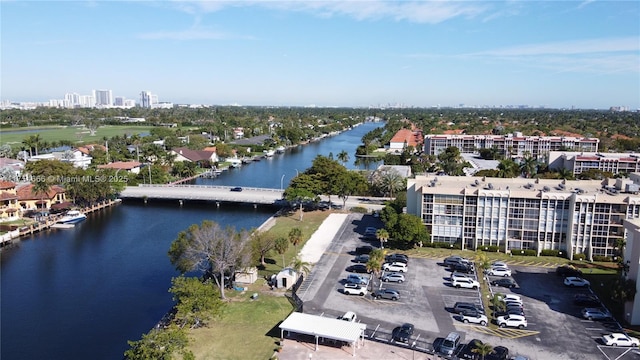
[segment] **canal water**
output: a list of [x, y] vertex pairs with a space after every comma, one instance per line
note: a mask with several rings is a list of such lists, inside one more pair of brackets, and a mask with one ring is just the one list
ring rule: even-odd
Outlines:
[[[222, 204], [219, 208], [210, 203], [186, 203], [181, 206], [176, 202], [151, 202], [147, 205], [137, 202], [125, 202], [112, 208], [89, 215], [87, 220], [72, 229], [54, 229], [34, 235], [0, 251], [0, 358], [4, 360], [31, 359], [122, 359], [128, 340], [136, 340], [154, 326], [173, 304], [168, 288], [171, 278], [178, 275], [168, 260], [167, 251], [178, 233], [192, 224], [210, 220], [238, 229], [258, 227], [273, 214], [274, 208]], [[276, 188], [287, 185], [296, 172], [308, 169], [316, 155], [335, 156], [344, 149], [352, 158], [346, 167], [354, 169], [355, 149], [361, 142], [362, 136], [383, 123], [366, 123], [349, 131], [303, 146], [290, 149], [285, 153], [226, 172], [216, 179], [197, 180], [199, 183]]]

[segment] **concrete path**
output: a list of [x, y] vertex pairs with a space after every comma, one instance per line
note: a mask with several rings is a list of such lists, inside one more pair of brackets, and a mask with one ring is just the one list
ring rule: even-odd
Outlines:
[[300, 259], [311, 264], [315, 264], [319, 261], [347, 218], [349, 214], [330, 214], [306, 243], [304, 247], [301, 250], [299, 254]]

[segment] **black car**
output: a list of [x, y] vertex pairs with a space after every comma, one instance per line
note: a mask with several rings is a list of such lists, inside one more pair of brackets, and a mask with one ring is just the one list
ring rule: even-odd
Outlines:
[[495, 280], [494, 280], [489, 283], [494, 286], [499, 286], [509, 288], [517, 288], [518, 286], [516, 282], [513, 279], [509, 278], [503, 278]]
[[558, 266], [556, 269], [556, 275], [566, 277], [582, 277], [582, 271], [574, 266], [568, 265], [564, 265]]
[[502, 314], [507, 315], [514, 315], [525, 316], [524, 309], [520, 307], [515, 307], [511, 306], [513, 307], [507, 307], [504, 313]]
[[407, 255], [396, 253], [395, 254], [387, 255], [385, 258], [385, 262], [393, 263], [394, 262], [399, 262], [403, 263], [408, 264], [409, 259]]
[[485, 360], [507, 360], [509, 357], [509, 349], [503, 346], [497, 346], [493, 348], [491, 352], [484, 357]]
[[588, 294], [576, 294], [573, 301], [575, 305], [593, 307], [597, 307], [601, 306], [601, 303], [599, 299], [596, 295]]
[[453, 308], [453, 312], [457, 314], [462, 314], [467, 311], [473, 311], [478, 312], [482, 314], [484, 314], [484, 310], [482, 306], [467, 302], [456, 302]]
[[347, 269], [347, 271], [357, 273], [368, 273], [370, 272], [364, 264], [358, 264], [350, 266]]
[[405, 323], [399, 327], [395, 328], [393, 332], [393, 341], [408, 343], [412, 334], [413, 334], [414, 330], [414, 325], [410, 323]]
[[458, 264], [468, 264], [469, 262], [468, 260], [458, 255], [453, 255], [444, 259], [443, 263], [446, 267], [447, 266]]
[[234, 187], [230, 189], [230, 191], [235, 192], [241, 192], [243, 191], [242, 187]]
[[470, 359], [474, 360], [481, 359], [481, 355], [478, 353], [474, 352], [474, 349], [476, 349], [480, 347], [483, 343], [482, 341], [477, 339], [473, 339], [467, 344], [466, 344], [458, 354], [458, 358], [463, 359]]
[[460, 263], [454, 263], [456, 264], [449, 265], [449, 267], [450, 271], [454, 272], [467, 273], [473, 273], [474, 269], [472, 265], [468, 264]]
[[368, 245], [364, 246], [361, 246], [356, 248], [355, 251], [356, 254], [370, 254], [373, 249], [373, 247]]
[[369, 254], [361, 254], [357, 256], [356, 255], [355, 262], [360, 263], [366, 263], [368, 262], [370, 258]]

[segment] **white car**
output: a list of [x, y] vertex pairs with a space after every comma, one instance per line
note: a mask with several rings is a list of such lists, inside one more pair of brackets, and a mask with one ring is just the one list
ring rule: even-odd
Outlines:
[[520, 296], [513, 294], [506, 294], [499, 297], [502, 302], [509, 303], [517, 303], [521, 305], [522, 305], [522, 300]]
[[479, 282], [473, 279], [469, 278], [454, 278], [452, 282], [452, 286], [456, 288], [461, 288], [478, 289], [480, 286]]
[[504, 268], [494, 267], [487, 271], [487, 274], [491, 276], [502, 276], [504, 277], [511, 276], [512, 273], [510, 269], [506, 268]]
[[352, 311], [348, 311], [343, 315], [338, 318], [338, 319], [350, 322], [355, 322], [357, 318], [356, 314]]
[[348, 284], [345, 284], [343, 289], [343, 293], [347, 295], [356, 295], [363, 296], [367, 294], [368, 292], [367, 287], [359, 284], [350, 283], [346, 283]]
[[640, 342], [637, 338], [631, 337], [623, 333], [613, 333], [607, 334], [602, 336], [602, 340], [605, 345], [610, 346], [638, 347]]
[[564, 280], [564, 284], [565, 286], [574, 287], [588, 287], [590, 286], [590, 282], [582, 278], [576, 277], [566, 277]]
[[470, 314], [464, 313], [460, 316], [462, 322], [466, 323], [470, 323], [479, 324], [483, 326], [486, 326], [488, 322], [488, 319], [486, 315], [478, 313], [474, 314]]
[[497, 318], [497, 322], [498, 326], [503, 328], [506, 327], [516, 327], [522, 329], [527, 327], [527, 321], [525, 317], [520, 315], [504, 315], [506, 316], [501, 316]]
[[504, 262], [500, 261], [496, 261], [491, 264], [492, 269], [493, 268], [499, 268], [508, 269], [508, 265]]
[[453, 272], [450, 277], [450, 278], [452, 281], [456, 279], [466, 279], [473, 278], [468, 274], [466, 274], [457, 272]]
[[382, 265], [383, 270], [393, 272], [403, 272], [401, 273], [407, 272], [407, 264], [406, 264], [399, 262], [395, 262], [393, 263], [386, 263]]

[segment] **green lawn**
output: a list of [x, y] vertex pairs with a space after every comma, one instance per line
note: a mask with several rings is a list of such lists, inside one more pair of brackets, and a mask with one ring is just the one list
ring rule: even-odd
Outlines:
[[[2, 144], [8, 144], [14, 146], [21, 145], [23, 140], [31, 135], [39, 134], [42, 141], [50, 142], [64, 140], [69, 140], [80, 143], [102, 143], [104, 137], [110, 138], [117, 135], [120, 136], [126, 134], [138, 134], [143, 132], [147, 132], [153, 127], [149, 126], [134, 126], [130, 125], [124, 126], [118, 126], [106, 125], [98, 128], [94, 136], [91, 136], [85, 128], [68, 126], [50, 127], [41, 127], [19, 128], [1, 131]], [[37, 132], [12, 132], [20, 130], [37, 130]]]
[[192, 351], [196, 359], [221, 359], [228, 360], [237, 359], [241, 360], [248, 359], [269, 359], [276, 348], [281, 333], [277, 326], [294, 310], [285, 296], [272, 296], [260, 292], [256, 300], [249, 299], [253, 292], [249, 290], [243, 294], [238, 294], [228, 303], [222, 318], [211, 322], [208, 327], [191, 330], [189, 334], [190, 342], [188, 349]]

